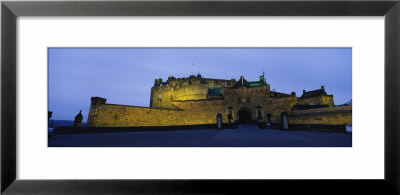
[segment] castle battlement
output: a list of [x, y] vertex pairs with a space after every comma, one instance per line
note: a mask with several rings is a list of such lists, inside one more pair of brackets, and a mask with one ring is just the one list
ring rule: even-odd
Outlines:
[[181, 86], [197, 84], [196, 85], [213, 83], [217, 85], [225, 86], [229, 87], [236, 83], [236, 79], [229, 79], [231, 80], [222, 79], [206, 78], [199, 76], [195, 76], [193, 75], [188, 77], [176, 78], [172, 76], [168, 77], [167, 81], [163, 81], [163, 80], [164, 79], [160, 78], [154, 80], [154, 86], [152, 87], [168, 86], [172, 85], [173, 86]]

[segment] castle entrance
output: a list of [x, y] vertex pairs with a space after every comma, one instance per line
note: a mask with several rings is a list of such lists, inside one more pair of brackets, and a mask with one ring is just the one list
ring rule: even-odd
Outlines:
[[239, 118], [239, 123], [242, 124], [246, 124], [251, 123], [251, 114], [250, 110], [246, 109], [240, 109], [238, 114]]

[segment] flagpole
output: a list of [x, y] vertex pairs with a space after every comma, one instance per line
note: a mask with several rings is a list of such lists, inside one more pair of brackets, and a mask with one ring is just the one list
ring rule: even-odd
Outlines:
[[243, 87], [243, 75], [242, 66], [242, 62], [241, 65], [241, 73], [242, 85]]

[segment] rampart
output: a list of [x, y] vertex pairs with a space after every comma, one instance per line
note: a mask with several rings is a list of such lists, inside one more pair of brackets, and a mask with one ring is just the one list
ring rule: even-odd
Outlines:
[[151, 90], [150, 107], [155, 108], [172, 108], [172, 102], [175, 101], [198, 100], [205, 99], [207, 98], [207, 94], [209, 87], [217, 87], [232, 86], [237, 81], [233, 79], [231, 80], [213, 79], [198, 77], [190, 76], [192, 77], [175, 79], [176, 78], [169, 78], [165, 83], [160, 79], [156, 79], [154, 85]]
[[[184, 110], [176, 108], [175, 109], [153, 108], [132, 106], [109, 104], [104, 104], [91, 105], [89, 115], [89, 119], [87, 125], [89, 127], [129, 127], [152, 126], [174, 126], [193, 125], [216, 124], [217, 107], [213, 107], [216, 109], [209, 109], [201, 112], [193, 106], [193, 109]], [[205, 103], [210, 104], [211, 101], [204, 100]], [[179, 102], [175, 105], [182, 105]], [[186, 105], [191, 103], [185, 102]], [[211, 103], [216, 105], [216, 102]]]
[[313, 109], [305, 110], [301, 110], [295, 111], [292, 113], [294, 114], [289, 117], [289, 124], [319, 124], [340, 125], [351, 124], [352, 122], [352, 106], [342, 106], [338, 107], [333, 107]]
[[333, 107], [334, 105], [333, 99], [333, 95], [321, 95], [323, 96], [316, 97], [304, 98], [300, 98], [298, 99], [298, 103], [303, 105], [307, 105], [311, 103], [321, 105], [328, 105], [329, 107]]

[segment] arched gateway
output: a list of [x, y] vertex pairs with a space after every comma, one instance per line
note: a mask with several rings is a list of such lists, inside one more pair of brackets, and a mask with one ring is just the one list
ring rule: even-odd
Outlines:
[[239, 119], [239, 123], [242, 124], [246, 124], [251, 123], [251, 111], [249, 109], [243, 108], [241, 109], [240, 109], [238, 113]]

